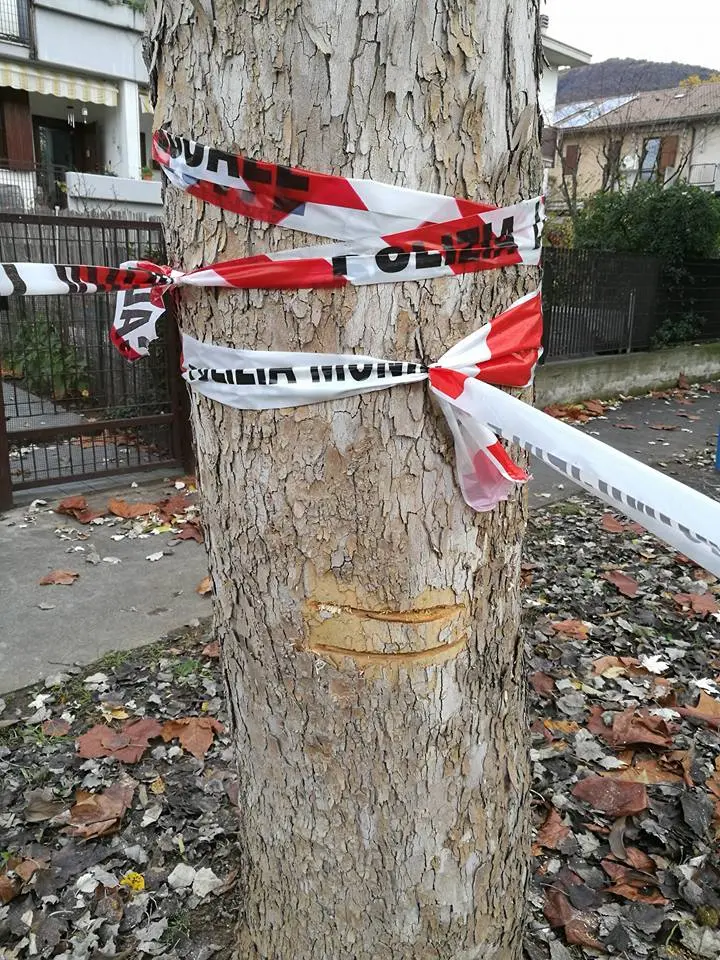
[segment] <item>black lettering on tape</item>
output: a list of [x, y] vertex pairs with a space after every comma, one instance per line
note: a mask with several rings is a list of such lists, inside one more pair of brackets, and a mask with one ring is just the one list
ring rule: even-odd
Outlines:
[[497, 238], [495, 256], [504, 250], [509, 250], [516, 249], [516, 245], [514, 239], [514, 217], [511, 216], [504, 219], [502, 224], [500, 236]]
[[228, 382], [232, 383], [232, 380], [228, 380], [228, 371], [213, 370], [210, 371], [211, 378], [214, 382], [227, 384]]
[[401, 247], [393, 246], [389, 246], [377, 252], [375, 256], [377, 266], [382, 271], [386, 273], [397, 273], [406, 269], [410, 259], [410, 253], [404, 251]]
[[125, 338], [133, 331], [145, 326], [151, 320], [151, 313], [147, 310], [142, 310], [132, 308], [123, 310], [120, 315], [119, 320], [116, 326], [117, 333], [121, 338]]
[[257, 162], [250, 159], [244, 158], [242, 166], [242, 177], [249, 182], [270, 184], [272, 181], [272, 175], [270, 170], [260, 166]]
[[480, 239], [480, 231], [478, 226], [458, 231], [457, 238], [461, 248], [459, 254], [458, 262], [461, 263], [473, 262], [479, 260], [481, 252], [478, 247]]
[[260, 385], [266, 385], [266, 374], [265, 369], [259, 367], [256, 371], [257, 379], [257, 383]]
[[431, 252], [426, 249], [422, 243], [416, 243], [412, 245], [415, 256], [415, 261], [417, 269], [430, 269], [439, 267], [443, 265], [443, 258], [440, 252]]
[[455, 263], [457, 256], [457, 252], [455, 248], [455, 244], [452, 236], [448, 235], [443, 235], [441, 238], [441, 242], [444, 248], [444, 258], [447, 265], [451, 266]]
[[309, 189], [309, 177], [305, 175], [301, 174], [286, 166], [278, 165], [276, 182], [278, 189], [289, 189], [307, 193]]
[[238, 161], [238, 157], [235, 155], [212, 149], [208, 152], [207, 170], [211, 172], [218, 173], [219, 162], [225, 162], [228, 176], [235, 179], [239, 179], [240, 175]]
[[[206, 148], [202, 145], [192, 141], [184, 140], [183, 143], [185, 163], [191, 167], [200, 167], [203, 163], [205, 156]], [[217, 152], [210, 150], [209, 153]]]
[[373, 372], [373, 364], [348, 364], [348, 370], [352, 378], [357, 381], [363, 381], [369, 378]]
[[256, 382], [253, 370], [247, 371], [243, 369], [236, 369], [234, 372], [234, 381], [236, 385], [243, 386], [252, 386], [256, 385]]
[[288, 384], [297, 382], [295, 374], [291, 367], [285, 368], [270, 368], [268, 371], [268, 384], [270, 385], [277, 384], [279, 376], [284, 376]]
[[354, 254], [346, 254], [348, 255], [334, 256], [331, 260], [333, 276], [347, 276], [348, 270], [348, 258], [350, 257], [357, 256]]

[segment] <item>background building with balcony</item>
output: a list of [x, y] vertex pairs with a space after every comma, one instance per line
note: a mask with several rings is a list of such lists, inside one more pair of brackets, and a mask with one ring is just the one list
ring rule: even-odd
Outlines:
[[80, 214], [98, 211], [157, 216], [160, 210], [159, 174], [153, 173], [150, 155], [152, 114], [147, 93], [148, 76], [142, 57], [143, 14], [137, 9], [141, 4], [103, 0], [0, 0], [0, 209], [27, 212], [65, 207]]

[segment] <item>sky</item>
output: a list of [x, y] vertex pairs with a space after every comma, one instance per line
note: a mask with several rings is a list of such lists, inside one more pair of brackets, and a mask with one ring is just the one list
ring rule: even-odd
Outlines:
[[542, 0], [541, 11], [550, 17], [548, 33], [552, 38], [590, 52], [594, 63], [614, 57], [628, 57], [658, 61], [675, 61], [720, 70], [720, 0], [602, 0]]

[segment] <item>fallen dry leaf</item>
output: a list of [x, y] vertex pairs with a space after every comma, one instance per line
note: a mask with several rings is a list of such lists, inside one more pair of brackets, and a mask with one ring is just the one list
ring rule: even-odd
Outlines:
[[613, 424], [616, 428], [628, 430], [634, 430], [636, 429], [635, 425], [623, 422], [617, 422]]
[[562, 823], [562, 817], [555, 807], [551, 807], [545, 820], [538, 832], [536, 838], [536, 842], [537, 846], [549, 849], [558, 849], [563, 840], [571, 833], [571, 828]]
[[652, 758], [647, 759], [641, 759], [625, 768], [607, 771], [602, 776], [616, 780], [651, 785], [649, 784], [682, 782], [683, 777], [665, 768], [661, 762]]
[[181, 540], [194, 540], [199, 543], [204, 543], [204, 534], [201, 526], [199, 520], [195, 519], [188, 520], [188, 521], [176, 535], [176, 539]]
[[547, 696], [555, 689], [555, 680], [546, 674], [538, 671], [531, 674], [528, 679], [536, 693]]
[[[628, 848], [628, 860], [632, 857], [637, 864], [643, 864], [634, 869], [607, 858], [601, 861], [601, 865], [610, 878], [614, 881], [606, 890], [615, 895], [634, 902], [639, 902], [650, 905], [665, 905], [670, 902], [657, 890], [655, 874], [655, 864], [650, 858], [635, 848]], [[630, 854], [631, 849], [634, 853]]]
[[711, 777], [706, 781], [705, 785], [712, 795], [714, 807], [714, 819], [718, 826], [716, 836], [720, 839], [720, 755], [715, 760], [715, 770]]
[[182, 747], [199, 760], [203, 760], [213, 742], [215, 733], [222, 733], [224, 729], [223, 725], [213, 717], [199, 717], [195, 716], [170, 720], [165, 723], [162, 728], [162, 737], [166, 742], [172, 739], [178, 738]]
[[703, 594], [674, 594], [673, 599], [678, 606], [685, 612], [692, 612], [699, 616], [703, 616], [713, 613], [720, 612], [720, 607], [713, 595], [709, 593]]
[[220, 649], [218, 641], [213, 641], [206, 645], [201, 652], [202, 655], [214, 659], [219, 658], [220, 654]]
[[640, 744], [646, 744], [662, 747], [672, 747], [672, 729], [661, 717], [653, 716], [644, 708], [638, 710], [630, 707], [623, 711], [614, 713], [612, 726], [608, 727], [602, 719], [603, 709], [594, 705], [588, 724], [588, 729], [592, 733], [600, 736], [613, 747], [617, 747]]
[[46, 736], [55, 737], [65, 736], [69, 731], [71, 727], [70, 723], [62, 719], [59, 718], [55, 719], [49, 719], [42, 724], [42, 731]]
[[555, 632], [575, 639], [584, 640], [588, 638], [589, 627], [584, 621], [571, 619], [563, 621], [553, 622], [550, 625]]
[[568, 943], [587, 946], [593, 949], [603, 950], [602, 946], [591, 934], [594, 925], [591, 917], [575, 909], [570, 903], [565, 893], [555, 885], [547, 889], [544, 910], [544, 914], [552, 927], [564, 927], [565, 935]]
[[47, 869], [49, 865], [49, 860], [45, 859], [36, 859], [30, 858], [25, 860], [13, 867], [13, 872], [25, 883], [29, 882], [39, 869]]
[[630, 598], [634, 598], [637, 593], [639, 584], [636, 580], [618, 570], [603, 572], [603, 578], [615, 586], [621, 594]]
[[572, 791], [573, 796], [590, 804], [592, 808], [608, 814], [614, 818], [639, 813], [648, 808], [648, 798], [645, 784], [631, 783], [609, 779], [601, 776], [589, 776], [577, 783]]
[[569, 720], [563, 720], [545, 719], [541, 722], [545, 728], [552, 732], [571, 734], [577, 732], [580, 728], [577, 722]]
[[65, 831], [71, 835], [89, 839], [107, 835], [119, 829], [124, 814], [131, 806], [136, 785], [135, 781], [128, 779], [114, 784], [102, 792], [94, 794], [81, 790], [77, 791], [75, 804], [70, 810], [69, 824]]
[[71, 585], [79, 578], [80, 574], [72, 571], [58, 569], [52, 571], [39, 580], [39, 585]]
[[210, 595], [212, 592], [212, 583], [211, 579], [208, 575], [200, 582], [196, 588], [196, 591], [199, 595], [204, 596]]
[[111, 757], [124, 763], [137, 763], [149, 746], [149, 740], [161, 736], [162, 726], [158, 721], [150, 718], [144, 718], [124, 724], [119, 730], [102, 724], [94, 726], [77, 739], [77, 751], [79, 756], [86, 759], [105, 757]]
[[4, 872], [0, 876], [0, 904], [4, 905], [11, 902], [20, 892], [21, 886], [17, 881], [10, 878]]
[[690, 387], [690, 382], [685, 374], [681, 373], [678, 377], [677, 384], [677, 388], [681, 390], [688, 390]]
[[591, 413], [599, 416], [605, 414], [605, 407], [603, 403], [595, 399], [583, 401], [583, 404], [586, 410]]
[[706, 723], [720, 730], [720, 701], [701, 690], [698, 702], [695, 707], [672, 707], [683, 716], [691, 717]]
[[607, 655], [597, 659], [593, 663], [593, 675], [598, 676], [615, 677], [623, 675], [647, 674], [646, 670], [640, 666], [640, 661], [633, 657], [623, 657]]
[[154, 503], [129, 503], [121, 498], [111, 498], [108, 503], [107, 511], [114, 515], [126, 519], [136, 519], [158, 511], [158, 504]]
[[164, 521], [171, 522], [175, 516], [184, 516], [188, 507], [192, 505], [192, 500], [188, 499], [187, 493], [178, 493], [159, 501], [156, 508]]
[[625, 531], [625, 523], [619, 520], [613, 515], [609, 513], [605, 513], [602, 518], [601, 525], [605, 531], [613, 533], [621, 533]]
[[97, 511], [90, 508], [85, 497], [79, 495], [63, 499], [55, 509], [56, 513], [71, 516], [82, 524], [87, 524], [105, 514], [101, 511]]
[[63, 813], [66, 809], [66, 804], [60, 800], [56, 800], [50, 788], [39, 788], [28, 791], [25, 795], [27, 804], [23, 812], [23, 817], [26, 822], [35, 823], [51, 820]]
[[673, 431], [678, 429], [678, 426], [674, 424], [659, 424], [649, 424], [650, 429], [658, 431]]

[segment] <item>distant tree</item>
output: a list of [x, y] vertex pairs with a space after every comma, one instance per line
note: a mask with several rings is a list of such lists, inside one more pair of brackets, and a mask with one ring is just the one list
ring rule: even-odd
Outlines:
[[685, 88], [690, 88], [698, 86], [702, 84], [711, 83], [720, 83], [720, 73], [716, 72], [712, 72], [706, 77], [702, 77], [697, 74], [693, 74], [680, 81], [679, 86]]

